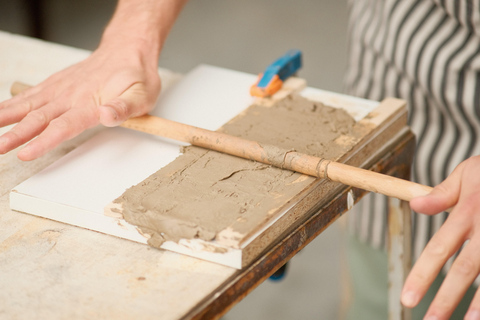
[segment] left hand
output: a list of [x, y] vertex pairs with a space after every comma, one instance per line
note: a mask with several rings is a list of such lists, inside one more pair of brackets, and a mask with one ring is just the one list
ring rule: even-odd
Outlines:
[[143, 115], [153, 108], [161, 87], [157, 69], [157, 55], [145, 54], [132, 43], [128, 46], [118, 42], [103, 44], [89, 58], [53, 75], [38, 85], [25, 91], [11, 99], [0, 103], [0, 127], [18, 122], [18, 124], [0, 137], [0, 154], [4, 154], [25, 143], [30, 141], [17, 155], [22, 160], [32, 160], [38, 158], [64, 141], [73, 138], [85, 130], [99, 124], [107, 126], [116, 126], [131, 117]]
[[[446, 180], [434, 188], [429, 195], [412, 199], [410, 203], [411, 207], [414, 211], [430, 215], [436, 214], [453, 207], [452, 211], [444, 224], [429, 242], [411, 271], [405, 283], [402, 294], [402, 303], [407, 307], [414, 307], [419, 303], [448, 259], [456, 253], [467, 240], [469, 240], [453, 264], [444, 281], [425, 315], [425, 319], [449, 319], [455, 308], [461, 300], [467, 290], [480, 273], [480, 156], [475, 156], [461, 163]], [[465, 319], [480, 319], [480, 290], [478, 290], [471, 304]]]

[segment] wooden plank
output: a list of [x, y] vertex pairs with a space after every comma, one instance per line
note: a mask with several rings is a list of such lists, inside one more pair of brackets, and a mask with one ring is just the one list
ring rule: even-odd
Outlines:
[[[229, 215], [224, 225], [211, 241], [207, 240], [182, 238], [171, 241], [156, 243], [159, 238], [148, 239], [152, 245], [177, 250], [171, 243], [178, 241], [179, 245], [209, 252], [215, 250], [217, 255], [230, 254], [228, 260], [229, 265], [239, 267], [247, 265], [271, 244], [289, 227], [297, 221], [302, 221], [310, 208], [321, 205], [323, 199], [328, 199], [330, 194], [336, 192], [335, 183], [297, 174], [287, 173], [287, 175], [277, 179], [286, 179], [285, 185], [272, 194], [262, 194], [263, 200], [255, 200], [252, 205], [259, 211], [244, 211], [241, 216]], [[142, 198], [138, 200], [131, 198], [119, 198], [115, 210], [125, 214], [125, 206], [139, 206], [143, 209], [147, 197], [152, 198], [160, 213], [164, 207], [168, 210], [168, 205], [163, 204], [162, 196], [169, 198], [175, 195], [191, 192], [190, 185], [199, 184], [196, 189], [206, 190], [205, 194], [218, 192], [209, 189], [208, 185], [214, 185], [226, 178], [215, 178], [221, 161], [225, 161], [230, 167], [223, 176], [230, 177], [234, 172], [248, 170], [251, 178], [253, 171], [267, 169], [258, 167], [243, 167], [243, 160], [233, 158], [227, 155], [220, 155], [212, 151], [198, 150], [195, 154], [178, 158], [161, 173], [153, 176], [131, 189], [142, 194]], [[406, 126], [406, 109], [403, 101], [390, 99], [385, 101], [376, 109], [360, 122], [356, 130], [361, 133], [357, 136], [340, 136], [334, 143], [347, 144], [345, 153], [336, 155], [336, 160], [360, 163], [369, 155], [363, 152], [370, 145], [374, 148], [383, 144]], [[194, 207], [187, 209], [180, 209], [176, 203], [174, 221], [163, 228], [182, 228], [191, 221], [185, 222], [178, 217], [178, 212], [196, 212], [191, 218], [193, 222], [197, 214], [203, 223], [210, 221], [218, 222], [220, 218], [212, 209], [208, 202], [195, 202]], [[251, 113], [257, 115], [262, 112], [271, 111], [270, 118], [276, 117], [274, 106], [267, 104], [267, 109], [251, 107], [219, 130], [228, 132], [229, 124], [235, 126]], [[195, 173], [190, 172], [192, 163], [200, 167], [205, 176], [195, 176], [186, 183], [183, 177], [175, 178], [169, 183], [169, 177], [173, 177], [179, 172], [185, 172], [188, 177]], [[197, 229], [199, 222], [194, 222], [193, 231], [198, 237], [211, 236], [203, 234], [206, 229]], [[249, 218], [253, 216], [256, 222], [251, 229], [241, 229]], [[179, 200], [184, 208], [189, 206], [189, 199]], [[278, 169], [271, 168], [270, 176], [275, 176]], [[153, 189], [155, 196], [149, 194], [145, 186]], [[238, 183], [235, 188], [243, 189], [249, 187]], [[232, 211], [238, 210], [233, 203], [228, 205]], [[171, 218], [161, 215], [162, 223]], [[272, 203], [264, 208], [261, 203]], [[271, 133], [276, 139], [279, 132]], [[246, 122], [247, 126], [257, 124]], [[323, 130], [318, 123], [318, 130]], [[223, 216], [228, 212], [221, 212]], [[308, 138], [304, 133], [303, 138]], [[293, 189], [292, 184], [297, 185]], [[204, 197], [199, 195], [194, 197]], [[164, 229], [166, 234], [168, 229]]]
[[389, 297], [388, 302], [389, 320], [411, 320], [411, 309], [404, 307], [401, 303], [401, 294], [404, 283], [411, 268], [411, 241], [412, 237], [411, 230], [411, 210], [407, 202], [392, 198], [389, 198], [389, 213], [388, 217], [389, 221], [388, 246], [389, 259], [388, 263], [389, 275]]
[[[155, 138], [122, 131], [122, 129], [110, 129], [95, 137], [66, 157], [14, 189], [11, 195], [12, 208], [90, 229], [145, 243], [146, 239], [130, 225], [116, 215], [103, 216], [103, 208], [130, 186], [141, 181], [157, 169], [179, 155], [178, 144]], [[184, 78], [181, 86], [166, 88], [156, 112], [161, 116], [214, 130], [252, 102], [248, 94], [248, 88], [256, 76], [213, 68], [201, 68], [197, 76]], [[244, 262], [240, 251], [234, 248], [226, 253], [212, 252], [211, 244], [199, 241], [182, 240], [181, 245], [174, 242], [164, 243], [163, 248], [222, 263], [239, 268]], [[286, 88], [297, 90], [305, 85], [304, 80], [293, 78], [288, 81]], [[285, 90], [269, 100], [274, 101], [285, 96]], [[95, 181], [100, 175], [104, 177], [92, 186], [83, 181]], [[224, 108], [230, 100], [236, 101], [236, 108], [229, 102], [229, 108]], [[360, 107], [366, 101], [355, 100]], [[171, 158], [166, 157], [167, 152], [172, 152]], [[142, 168], [142, 174], [133, 172]], [[49, 185], [49, 188], [42, 188], [41, 185]], [[191, 93], [187, 96], [184, 94], [185, 90]], [[118, 172], [126, 173], [119, 177]], [[79, 191], [72, 193], [71, 188]], [[219, 89], [224, 95], [218, 95]], [[239, 84], [232, 86], [232, 82]], [[70, 181], [77, 181], [74, 185]], [[205, 117], [205, 114], [214, 116]], [[187, 89], [183, 86], [186, 82]], [[310, 89], [315, 94], [316, 90]]]

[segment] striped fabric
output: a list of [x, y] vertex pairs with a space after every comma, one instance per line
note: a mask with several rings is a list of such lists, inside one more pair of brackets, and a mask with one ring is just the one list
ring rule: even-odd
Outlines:
[[[417, 150], [414, 161], [413, 178], [417, 182], [433, 186], [439, 183], [463, 160], [471, 156], [480, 154], [480, 0], [350, 0], [349, 51], [349, 64], [345, 80], [345, 90], [349, 94], [379, 101], [389, 95], [407, 100], [409, 105], [409, 123], [417, 138]], [[385, 247], [386, 217], [386, 199], [382, 196], [370, 195], [350, 215], [350, 229], [362, 240], [377, 248]], [[429, 239], [445, 221], [448, 214], [444, 213], [431, 217], [413, 214], [414, 258], [418, 257]]]

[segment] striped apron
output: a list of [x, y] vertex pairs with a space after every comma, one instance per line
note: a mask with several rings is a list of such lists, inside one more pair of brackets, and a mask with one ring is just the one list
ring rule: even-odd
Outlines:
[[[389, 96], [405, 99], [408, 103], [409, 113], [409, 124], [417, 139], [417, 147], [413, 167], [413, 181], [432, 186], [444, 180], [460, 162], [471, 156], [480, 154], [480, 0], [349, 0], [350, 23], [349, 28], [349, 58], [345, 81], [345, 90], [348, 94], [374, 100], [380, 100]], [[370, 193], [349, 215], [349, 229], [361, 240], [377, 248], [385, 248], [387, 202], [385, 196]], [[447, 218], [447, 213], [430, 216], [413, 213], [413, 256], [417, 259], [427, 242]]]

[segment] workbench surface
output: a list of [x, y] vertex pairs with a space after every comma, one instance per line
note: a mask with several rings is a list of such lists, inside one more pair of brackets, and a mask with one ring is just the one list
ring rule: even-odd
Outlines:
[[[45, 156], [32, 162], [21, 162], [16, 157], [16, 151], [0, 156], [0, 273], [0, 318], [31, 319], [84, 319], [89, 318], [130, 319], [135, 318], [150, 319], [217, 318], [315, 237], [352, 204], [347, 200], [347, 188], [338, 186], [338, 196], [326, 205], [330, 207], [321, 217], [317, 214], [286, 236], [251, 265], [240, 270], [166, 251], [154, 249], [142, 244], [10, 210], [9, 193], [12, 188], [40, 171], [103, 129], [95, 128], [70, 141], [66, 142]], [[90, 52], [0, 32], [0, 100], [8, 99], [10, 86], [15, 80], [33, 84], [38, 83], [53, 73], [88, 56]], [[395, 143], [400, 156], [388, 157], [402, 164], [409, 161], [402, 158], [401, 150], [412, 149], [412, 138], [404, 131], [399, 138], [403, 143]], [[161, 75], [164, 88], [178, 79], [178, 75], [162, 70]], [[364, 192], [356, 189], [349, 191], [348, 196], [357, 200]], [[380, 166], [389, 171], [396, 164], [388, 162]], [[366, 165], [370, 166], [375, 163], [373, 157]], [[1, 128], [0, 133], [4, 132], [9, 128]]]
[[[216, 289], [238, 270], [231, 268], [166, 251], [153, 249], [145, 245], [21, 213], [11, 211], [9, 207], [9, 191], [21, 182], [52, 163], [100, 130], [95, 128], [64, 144], [46, 156], [31, 162], [22, 162], [17, 159], [15, 152], [0, 156], [0, 284], [0, 318], [21, 319], [57, 319], [90, 318], [130, 319], [134, 318], [177, 319], [181, 317]], [[9, 88], [14, 81], [20, 80], [26, 83], [36, 84], [56, 71], [88, 56], [89, 52], [0, 32], [0, 101], [10, 98]], [[164, 87], [174, 75], [164, 72], [162, 76]], [[0, 132], [5, 132], [7, 128], [2, 128]]]

